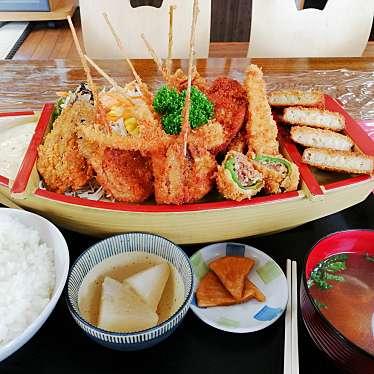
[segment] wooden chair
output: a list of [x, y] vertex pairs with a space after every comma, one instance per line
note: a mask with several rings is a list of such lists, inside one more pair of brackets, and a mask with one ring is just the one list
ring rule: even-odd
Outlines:
[[335, 57], [342, 56], [346, 57], [361, 56], [367, 44], [370, 34], [374, 11], [374, 0], [329, 0], [324, 10], [310, 9], [297, 10], [299, 0], [283, 0], [252, 0], [252, 19], [250, 41], [247, 57]]
[[[101, 13], [106, 12], [114, 28], [122, 40], [128, 57], [133, 58], [151, 58], [140, 36], [142, 32], [156, 51], [159, 57], [163, 58], [167, 57], [169, 24], [169, 5], [175, 5], [173, 29], [173, 58], [187, 58], [192, 18], [192, 11], [193, 1], [181, 0], [164, 0], [160, 9], [150, 6], [132, 7], [129, 0], [80, 0], [81, 17], [84, 45], [87, 53], [91, 58], [106, 59], [118, 59], [122, 57]], [[211, 5], [211, 0], [202, 0], [199, 5], [200, 9], [197, 25], [196, 56], [202, 58], [207, 58], [209, 53]]]

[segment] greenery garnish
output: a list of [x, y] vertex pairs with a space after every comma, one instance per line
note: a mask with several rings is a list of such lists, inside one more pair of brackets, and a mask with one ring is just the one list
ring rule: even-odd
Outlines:
[[366, 260], [370, 262], [374, 262], [374, 256], [370, 256], [367, 252], [365, 255]]
[[62, 109], [61, 105], [64, 103], [65, 99], [66, 98], [60, 97], [56, 102], [54, 106], [54, 110], [52, 116], [52, 120], [53, 122], [58, 118], [62, 111]]
[[[161, 121], [165, 132], [170, 135], [175, 135], [180, 134], [182, 122], [182, 111], [185, 103], [186, 89], [179, 94], [175, 89], [171, 89], [164, 85], [156, 94], [154, 98], [153, 105], [155, 111], [161, 115]], [[195, 87], [191, 87], [191, 104], [189, 114], [190, 127], [193, 129], [197, 128], [206, 123], [214, 116], [214, 109], [213, 105], [203, 93]]]
[[348, 255], [344, 254], [339, 254], [330, 257], [320, 262], [313, 270], [310, 275], [308, 282], [308, 288], [310, 288], [314, 285], [324, 290], [332, 288], [332, 285], [327, 281], [345, 281], [344, 276], [333, 273], [335, 273], [346, 270], [346, 260], [348, 259]]
[[327, 308], [327, 305], [319, 302], [318, 300], [314, 299], [314, 301], [319, 309], [322, 309]]

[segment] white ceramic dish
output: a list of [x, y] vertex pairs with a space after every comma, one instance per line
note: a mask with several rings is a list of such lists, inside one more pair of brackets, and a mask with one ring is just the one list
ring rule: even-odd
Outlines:
[[[194, 298], [191, 307], [192, 311], [203, 321], [211, 326], [224, 331], [239, 333], [245, 333], [257, 331], [267, 327], [273, 323], [281, 316], [285, 309], [288, 297], [287, 280], [282, 270], [274, 260], [262, 251], [247, 245], [236, 243], [229, 242], [209, 245], [196, 252], [191, 258], [192, 267], [194, 272], [195, 282]], [[266, 296], [265, 302], [259, 302], [254, 299], [244, 303], [231, 306], [203, 308], [198, 307], [196, 301], [195, 293], [200, 280], [209, 270], [207, 264], [212, 261], [218, 258], [226, 255], [250, 257], [256, 261], [255, 265], [249, 274], [249, 280], [255, 284]]]
[[61, 232], [50, 222], [44, 218], [33, 213], [20, 210], [4, 208], [0, 208], [0, 220], [6, 216], [10, 216], [16, 219], [25, 225], [38, 231], [42, 240], [51, 248], [54, 250], [55, 276], [55, 287], [50, 301], [41, 313], [26, 329], [22, 334], [4, 346], [0, 348], [0, 362], [15, 352], [33, 337], [34, 335], [41, 327], [50, 315], [62, 293], [67, 278], [69, 267], [69, 253], [67, 244]]

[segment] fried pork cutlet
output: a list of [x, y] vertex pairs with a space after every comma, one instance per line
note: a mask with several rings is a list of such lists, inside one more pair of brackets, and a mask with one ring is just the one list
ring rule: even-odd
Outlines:
[[230, 142], [236, 135], [242, 126], [244, 122], [247, 110], [247, 97], [246, 92], [242, 86], [238, 81], [225, 77], [219, 77], [213, 82], [212, 86], [208, 89], [207, 94], [208, 99], [214, 104], [215, 119], [223, 126], [224, 134], [224, 143], [212, 150], [213, 153], [217, 153], [225, 150]]
[[291, 137], [293, 141], [302, 145], [306, 147], [323, 148], [329, 149], [346, 151], [350, 151], [354, 144], [352, 140], [348, 137], [344, 135], [329, 130], [325, 130], [307, 127], [295, 126], [291, 128]]
[[232, 305], [245, 302], [255, 297], [256, 292], [252, 285], [247, 278], [245, 280], [243, 296], [236, 300], [224, 286], [214, 272], [209, 271], [200, 282], [196, 291], [197, 303], [199, 307], [206, 307], [223, 306]]
[[310, 90], [306, 91], [296, 90], [289, 90], [281, 90], [273, 91], [269, 93], [268, 98], [270, 105], [274, 107], [283, 107], [300, 106], [309, 107], [324, 108], [325, 104], [324, 94], [318, 91], [314, 91]]
[[255, 168], [263, 175], [264, 185], [264, 192], [271, 194], [297, 190], [299, 182], [299, 171], [297, 165], [291, 162], [280, 155], [275, 156], [263, 155], [257, 155], [253, 158], [252, 162]]
[[304, 150], [302, 159], [304, 163], [314, 166], [318, 168], [333, 171], [346, 173], [369, 174], [373, 174], [374, 162], [373, 158], [357, 153], [316, 148], [308, 148]]
[[123, 202], [139, 203], [143, 202], [153, 194], [153, 177], [150, 159], [141, 155], [139, 151], [126, 151], [108, 148], [95, 143], [80, 139], [78, 142], [80, 151], [85, 157], [96, 173], [96, 179], [103, 188], [108, 196]]
[[47, 135], [43, 143], [38, 149], [37, 169], [47, 186], [48, 190], [63, 193], [69, 189], [77, 190], [84, 186], [92, 177], [92, 169], [78, 149], [76, 128], [84, 121], [92, 122], [95, 117], [95, 110], [93, 106], [84, 100], [75, 102], [72, 106], [67, 106], [53, 124], [53, 128]]
[[235, 299], [242, 299], [245, 286], [245, 280], [248, 274], [254, 266], [255, 261], [247, 257], [239, 256], [224, 256], [213, 261], [208, 265], [209, 269], [214, 272], [225, 287]]
[[294, 125], [314, 127], [319, 128], [328, 129], [336, 131], [342, 131], [345, 127], [345, 120], [343, 116], [339, 113], [330, 111], [313, 108], [292, 107], [285, 109], [283, 117], [283, 122], [288, 123]]
[[207, 150], [195, 147], [189, 144], [187, 154], [185, 157], [183, 144], [175, 142], [164, 152], [152, 153], [152, 161], [156, 202], [159, 204], [181, 204], [194, 202], [202, 198], [213, 188], [214, 182], [214, 177], [217, 167], [215, 159]]
[[221, 195], [228, 199], [239, 201], [245, 199], [249, 199], [260, 191], [264, 185], [262, 174], [255, 169], [252, 164], [245, 155], [234, 151], [229, 151], [226, 156], [222, 164], [218, 168], [216, 179], [218, 189]]
[[247, 143], [250, 151], [256, 154], [279, 155], [279, 145], [277, 139], [277, 127], [275, 122], [273, 119], [270, 106], [267, 99], [265, 83], [263, 79], [263, 74], [261, 70], [258, 66], [251, 64], [247, 69], [244, 84], [247, 91], [248, 101], [248, 121], [246, 126], [247, 136]]

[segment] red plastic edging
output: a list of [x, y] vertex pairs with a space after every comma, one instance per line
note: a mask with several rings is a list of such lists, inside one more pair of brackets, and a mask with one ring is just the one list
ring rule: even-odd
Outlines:
[[20, 116], [32, 115], [36, 114], [32, 111], [21, 111], [19, 112], [10, 112], [0, 113], [0, 117], [7, 117]]
[[11, 191], [13, 193], [21, 193], [25, 191], [31, 172], [36, 160], [37, 156], [37, 149], [43, 140], [44, 134], [49, 124], [50, 119], [54, 109], [54, 104], [50, 103], [44, 105], [41, 115], [38, 122], [33, 136], [27, 150], [24, 158], [20, 167], [13, 185]]
[[0, 175], [0, 184], [6, 186], [4, 187], [8, 187], [9, 183], [9, 179], [5, 177]]

